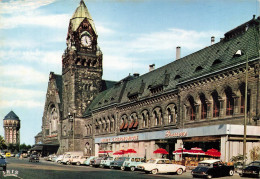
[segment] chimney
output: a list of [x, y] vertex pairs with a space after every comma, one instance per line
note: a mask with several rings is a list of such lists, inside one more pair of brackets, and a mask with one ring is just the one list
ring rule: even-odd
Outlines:
[[215, 42], [215, 37], [213, 35], [211, 38], [211, 44], [212, 46]]
[[139, 73], [134, 73], [133, 76], [135, 77], [139, 77]]
[[178, 46], [176, 48], [176, 60], [177, 60], [181, 58], [181, 48], [182, 47]]
[[155, 68], [155, 64], [151, 64], [150, 66], [149, 64], [149, 72], [153, 71]]

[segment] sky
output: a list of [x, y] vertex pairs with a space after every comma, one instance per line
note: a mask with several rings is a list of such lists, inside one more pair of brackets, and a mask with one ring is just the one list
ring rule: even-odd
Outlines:
[[[254, 14], [259, 17], [260, 0], [85, 0], [86, 5], [94, 21], [98, 35], [98, 43], [103, 53], [103, 79], [117, 81], [133, 73], [146, 74], [149, 70], [149, 65], [154, 64], [158, 68], [175, 60], [176, 56], [176, 47], [181, 45], [181, 58], [210, 45], [211, 36], [215, 36], [216, 42], [228, 31], [252, 19]], [[3, 119], [12, 110], [18, 115], [21, 121], [21, 143], [34, 145], [34, 136], [41, 131], [42, 120], [49, 75], [51, 71], [61, 75], [61, 58], [66, 46], [66, 38], [69, 21], [81, 0], [0, 0], [0, 119]], [[3, 125], [0, 121], [0, 135], [4, 135]]]

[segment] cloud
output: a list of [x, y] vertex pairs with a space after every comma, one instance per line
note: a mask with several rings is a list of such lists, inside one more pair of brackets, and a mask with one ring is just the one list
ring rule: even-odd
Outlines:
[[43, 104], [42, 98], [44, 97], [45, 93], [41, 91], [24, 89], [15, 88], [1, 87], [0, 88], [0, 108], [6, 108], [23, 107], [28, 108], [43, 107], [44, 103]]
[[178, 46], [180, 46], [189, 50], [199, 49], [205, 47], [205, 42], [209, 42], [210, 45], [210, 38], [213, 34], [215, 36], [219, 36], [224, 33], [222, 33], [217, 31], [201, 32], [194, 31], [190, 30], [178, 29], [173, 28], [166, 31], [159, 32], [155, 32], [148, 34], [143, 34], [138, 37], [133, 41], [129, 43], [129, 48], [135, 51], [140, 52], [158, 51], [165, 50], [172, 50], [176, 48]]
[[123, 70], [131, 68], [131, 67], [136, 69], [139, 68], [141, 69], [144, 68], [144, 65], [135, 61], [137, 61], [137, 59], [129, 58], [125, 56], [109, 55], [105, 55], [104, 53], [104, 57], [103, 60], [104, 64], [103, 66], [108, 69], [119, 70]]
[[48, 81], [48, 77], [47, 75], [36, 70], [31, 67], [19, 65], [6, 65], [0, 67], [1, 83], [5, 85], [29, 85], [42, 84], [46, 84]]
[[26, 14], [24, 15], [13, 16], [7, 17], [2, 17], [1, 20], [1, 24], [0, 29], [8, 29], [15, 28], [22, 25], [44, 26], [46, 27], [57, 28], [55, 29], [59, 28], [63, 29], [67, 27], [69, 23], [70, 15], [66, 14], [50, 15], [44, 15], [46, 16], [35, 14]]
[[8, 2], [6, 2], [0, 1], [0, 5], [1, 11], [0, 9], [0, 14], [11, 14], [25, 12], [33, 10], [43, 6], [48, 5], [56, 1], [57, 0], [12, 0]]
[[7, 61], [11, 61], [14, 59], [17, 63], [17, 61], [26, 62], [30, 62], [47, 65], [61, 65], [61, 63], [62, 51], [46, 51], [34, 50], [25, 51], [27, 50], [22, 51], [18, 50], [11, 50], [5, 51], [1, 50], [0, 53], [0, 59], [5, 59], [7, 63]]

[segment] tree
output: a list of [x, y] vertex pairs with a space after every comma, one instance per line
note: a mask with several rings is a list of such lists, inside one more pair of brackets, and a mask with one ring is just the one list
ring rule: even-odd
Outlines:
[[250, 151], [250, 158], [254, 161], [260, 159], [260, 147], [257, 146], [253, 147]]
[[6, 149], [7, 146], [6, 146], [4, 138], [0, 135], [0, 148], [1, 150]]

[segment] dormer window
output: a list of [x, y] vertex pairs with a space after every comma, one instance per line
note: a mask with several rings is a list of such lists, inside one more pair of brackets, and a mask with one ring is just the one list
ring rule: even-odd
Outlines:
[[199, 66], [195, 69], [195, 73], [196, 72], [203, 70], [203, 67]]
[[237, 50], [235, 54], [234, 53], [233, 57], [239, 57], [245, 54], [243, 52], [242, 50]]
[[216, 59], [212, 64], [212, 66], [222, 63], [223, 62], [219, 59]]
[[176, 75], [174, 79], [175, 80], [180, 79], [182, 77], [180, 75]]
[[150, 88], [151, 93], [154, 94], [158, 93], [163, 91], [163, 85], [159, 85], [161, 86], [157, 86], [153, 88]]
[[130, 91], [127, 96], [128, 96], [129, 100], [137, 100], [139, 95], [139, 93], [132, 93], [131, 95]]

